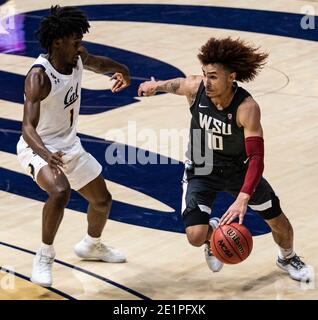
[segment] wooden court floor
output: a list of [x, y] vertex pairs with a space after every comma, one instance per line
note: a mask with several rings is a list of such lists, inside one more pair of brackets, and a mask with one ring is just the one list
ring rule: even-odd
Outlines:
[[[293, 281], [276, 266], [277, 249], [270, 234], [254, 236], [254, 248], [249, 258], [239, 265], [226, 265], [220, 273], [212, 274], [206, 265], [202, 248], [190, 247], [183, 233], [168, 230], [157, 218], [158, 224], [146, 226], [141, 222], [133, 223], [134, 211], [143, 207], [144, 218], [148, 212], [160, 211], [164, 215], [176, 215], [178, 206], [165, 200], [180, 191], [160, 184], [149, 175], [148, 179], [131, 176], [132, 184], [125, 183], [125, 176], [106, 180], [113, 199], [123, 205], [115, 207], [114, 215], [123, 216], [120, 211], [131, 207], [131, 218], [127, 220], [112, 219], [108, 221], [103, 236], [105, 243], [121, 250], [127, 255], [127, 262], [119, 265], [96, 262], [80, 261], [73, 252], [73, 247], [86, 233], [86, 216], [74, 203], [67, 209], [55, 242], [57, 257], [53, 268], [54, 284], [50, 290], [32, 284], [29, 280], [33, 256], [40, 243], [42, 198], [34, 194], [35, 187], [18, 163], [14, 150], [22, 120], [22, 102], [15, 97], [13, 89], [26, 73], [34, 60], [30, 54], [10, 52], [0, 54], [0, 212], [0, 292], [0, 299], [212, 299], [318, 299], [317, 283], [306, 284]], [[270, 54], [268, 63], [255, 81], [244, 86], [251, 92], [261, 107], [266, 150], [264, 174], [280, 197], [282, 207], [294, 227], [296, 252], [316, 271], [318, 267], [316, 230], [318, 226], [317, 212], [318, 202], [318, 125], [317, 30], [310, 32], [295, 28], [289, 37], [279, 25], [283, 16], [293, 19], [302, 13], [303, 7], [307, 4], [317, 15], [318, 3], [314, 1], [273, 0], [264, 2], [248, 0], [244, 1], [224, 0], [221, 6], [218, 0], [194, 0], [176, 1], [160, 0], [152, 2], [137, 0], [132, 3], [120, 0], [107, 1], [73, 0], [61, 0], [59, 4], [85, 6], [93, 17], [105, 9], [105, 18], [91, 19], [91, 31], [84, 38], [97, 50], [98, 46], [106, 46], [120, 52], [119, 61], [130, 51], [145, 62], [142, 67], [133, 69], [132, 76], [136, 81], [149, 78], [147, 60], [156, 79], [162, 77], [161, 68], [174, 74], [200, 74], [201, 70], [196, 56], [199, 48], [210, 37], [240, 37], [259, 46]], [[173, 149], [168, 142], [162, 142], [160, 146], [140, 139], [129, 140], [128, 121], [135, 123], [137, 132], [150, 132], [159, 136], [162, 129], [183, 131], [188, 128], [190, 116], [185, 98], [166, 94], [140, 99], [132, 89], [119, 97], [105, 98], [102, 91], [110, 88], [110, 81], [107, 77], [84, 71], [82, 88], [96, 92], [96, 100], [102, 101], [95, 111], [80, 115], [78, 131], [86, 140], [103, 141], [114, 140], [114, 128], [124, 133], [115, 140], [134, 148], [142, 148], [180, 161], [184, 160], [183, 148]], [[199, 13], [211, 7], [221, 7], [228, 12], [235, 28], [230, 28], [228, 19], [223, 26], [192, 25], [185, 19], [183, 23], [180, 17], [190, 4]], [[23, 15], [26, 23], [36, 15], [35, 11], [50, 8], [52, 1], [17, 0], [11, 3], [15, 14]], [[107, 5], [111, 6], [109, 10], [134, 10], [141, 5], [141, 12], [153, 11], [154, 17], [144, 16], [129, 20], [123, 13], [118, 20], [107, 17]], [[176, 15], [178, 22], [155, 22], [157, 5], [163, 5], [162, 10], [169, 10], [165, 6], [174, 5], [171, 16]], [[266, 32], [260, 33], [258, 25], [240, 26], [240, 19], [248, 13], [258, 14]], [[264, 18], [269, 11], [278, 25], [272, 24], [273, 32], [267, 30]], [[120, 107], [106, 109], [111, 103]], [[157, 196], [151, 193], [151, 188], [156, 188]], [[23, 185], [17, 186], [18, 181], [23, 181]], [[161, 65], [157, 69], [154, 60]], [[157, 173], [154, 165], [151, 172]], [[25, 29], [27, 40], [29, 29]], [[184, 147], [188, 141], [181, 141]]]

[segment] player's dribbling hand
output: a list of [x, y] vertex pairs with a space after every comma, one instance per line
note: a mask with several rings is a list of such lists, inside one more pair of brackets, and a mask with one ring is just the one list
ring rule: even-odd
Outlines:
[[155, 77], [151, 77], [151, 81], [146, 81], [140, 84], [140, 85], [138, 89], [138, 96], [152, 96], [156, 94], [156, 88], [157, 84], [154, 78]]
[[228, 209], [225, 213], [221, 218], [220, 221], [220, 225], [229, 224], [238, 217], [239, 217], [239, 224], [243, 224], [243, 220], [247, 210], [247, 205], [246, 201], [242, 200], [238, 198]]
[[130, 85], [131, 79], [129, 73], [125, 74], [117, 72], [109, 79], [111, 80], [115, 80], [115, 82], [110, 90], [114, 93], [116, 93], [126, 88]]

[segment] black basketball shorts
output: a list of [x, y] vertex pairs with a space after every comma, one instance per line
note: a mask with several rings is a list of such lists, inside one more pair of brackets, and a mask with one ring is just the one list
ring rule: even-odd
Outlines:
[[[199, 176], [194, 174], [193, 170], [185, 169], [184, 176], [182, 182], [183, 187], [182, 206], [182, 215], [185, 226], [186, 227], [203, 224], [209, 224], [209, 222], [211, 211], [217, 192], [226, 191], [236, 198], [244, 182], [246, 170], [242, 170], [238, 172], [227, 172], [221, 168], [215, 168], [210, 175], [204, 176]], [[262, 216], [266, 221], [279, 216], [282, 212], [279, 199], [270, 185], [265, 178], [262, 177], [257, 187], [248, 204], [249, 207]]]

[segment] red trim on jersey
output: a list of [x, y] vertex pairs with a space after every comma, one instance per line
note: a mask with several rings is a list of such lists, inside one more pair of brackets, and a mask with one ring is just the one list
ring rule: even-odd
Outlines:
[[245, 138], [245, 143], [246, 153], [249, 159], [249, 163], [247, 171], [245, 177], [244, 183], [240, 191], [246, 193], [251, 196], [254, 192], [261, 178], [264, 168], [264, 141], [262, 137], [256, 136], [252, 136], [254, 137], [249, 137]]

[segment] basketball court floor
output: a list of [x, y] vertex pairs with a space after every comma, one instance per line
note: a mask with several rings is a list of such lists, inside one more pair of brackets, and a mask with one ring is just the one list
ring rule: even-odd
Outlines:
[[[111, 215], [103, 234], [104, 242], [121, 250], [128, 256], [125, 264], [107, 264], [99, 262], [80, 261], [73, 252], [73, 247], [86, 233], [86, 203], [77, 193], [73, 193], [55, 242], [57, 255], [53, 270], [54, 284], [49, 290], [29, 282], [32, 260], [41, 240], [41, 212], [46, 196], [24, 172], [17, 161], [15, 146], [21, 133], [24, 77], [40, 50], [33, 35], [41, 18], [55, 1], [16, 0], [7, 2], [1, 1], [0, 70], [0, 264], [0, 299], [265, 299], [318, 299], [317, 283], [304, 284], [293, 281], [276, 266], [277, 249], [266, 225], [250, 209], [244, 222], [253, 233], [254, 247], [249, 259], [237, 265], [226, 265], [220, 273], [211, 273], [206, 264], [202, 248], [191, 247], [186, 240], [180, 214], [182, 193], [181, 184], [184, 156], [190, 117], [186, 98], [165, 94], [144, 98], [137, 97], [138, 84], [154, 76], [157, 80], [202, 73], [196, 56], [199, 48], [211, 37], [239, 37], [260, 47], [270, 53], [268, 63], [255, 81], [244, 86], [253, 94], [261, 108], [266, 150], [264, 175], [270, 182], [281, 199], [281, 206], [294, 227], [296, 252], [313, 267], [317, 276], [318, 178], [318, 80], [317, 75], [318, 1], [282, 0], [260, 1], [248, 0], [122, 1], [60, 0], [59, 5], [77, 5], [87, 12], [91, 26], [90, 32], [84, 38], [86, 46], [92, 53], [111, 57], [129, 66], [133, 80], [130, 88], [118, 94], [111, 94], [109, 77], [84, 71], [82, 101], [78, 131], [84, 146], [103, 166], [103, 173], [114, 201]], [[105, 153], [116, 142], [122, 148], [124, 163], [106, 164]], [[213, 209], [213, 215], [221, 216], [234, 199], [220, 193]], [[134, 165], [126, 161], [129, 155], [148, 157], [151, 163], [143, 164], [137, 161]], [[313, 26], [309, 16], [304, 18], [305, 12], [314, 15], [315, 29], [306, 29], [303, 25]]]

